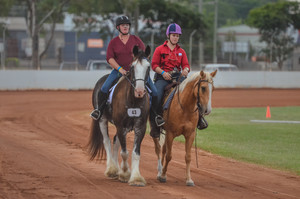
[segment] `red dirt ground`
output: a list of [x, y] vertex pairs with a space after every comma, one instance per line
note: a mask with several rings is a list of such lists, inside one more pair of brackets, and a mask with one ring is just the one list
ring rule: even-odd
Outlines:
[[[185, 174], [184, 145], [176, 142], [173, 151], [173, 158], [169, 166], [167, 183], [161, 183], [156, 180], [156, 172], [157, 162], [151, 137], [146, 135], [142, 145], [140, 169], [147, 182], [147, 187], [133, 187], [115, 180], [109, 179], [104, 176], [105, 162], [90, 162], [85, 151], [85, 146], [88, 140], [90, 122], [89, 113], [92, 109], [91, 102], [91, 91], [1, 91], [0, 96], [0, 199], [43, 198], [75, 198], [82, 199], [103, 198], [146, 199], [150, 198], [161, 199], [170, 198], [181, 199], [206, 198], [210, 199], [217, 198], [227, 199], [238, 198], [300, 198], [300, 177], [290, 173], [271, 169], [260, 166], [240, 162], [198, 150], [199, 168], [195, 165], [195, 155], [192, 155], [192, 161], [191, 174], [196, 186], [192, 187], [185, 186]], [[300, 106], [300, 90], [257, 89], [241, 90], [222, 89], [214, 91], [213, 98], [213, 107], [261, 107], [268, 106]], [[131, 132], [127, 138], [131, 147], [133, 138]], [[112, 125], [109, 130], [114, 131]]]

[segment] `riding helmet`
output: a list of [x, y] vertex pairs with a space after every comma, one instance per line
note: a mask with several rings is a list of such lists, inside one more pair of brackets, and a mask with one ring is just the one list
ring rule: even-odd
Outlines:
[[177, 34], [181, 35], [182, 33], [181, 28], [178, 24], [174, 23], [173, 23], [169, 25], [166, 32], [167, 37], [169, 37], [169, 34]]
[[121, 16], [117, 18], [116, 23], [116, 27], [122, 24], [127, 24], [131, 25], [131, 23], [130, 19], [126, 16]]

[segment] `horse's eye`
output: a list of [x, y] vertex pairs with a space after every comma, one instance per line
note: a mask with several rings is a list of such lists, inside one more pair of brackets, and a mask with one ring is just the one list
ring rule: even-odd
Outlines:
[[206, 90], [206, 87], [201, 87], [202, 92], [203, 94]]

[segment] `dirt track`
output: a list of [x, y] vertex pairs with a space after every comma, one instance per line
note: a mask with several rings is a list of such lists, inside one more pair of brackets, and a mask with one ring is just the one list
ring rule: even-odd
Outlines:
[[[167, 183], [159, 183], [156, 179], [156, 168], [157, 164], [152, 141], [149, 135], [146, 135], [142, 145], [141, 168], [141, 173], [147, 181], [147, 187], [131, 187], [126, 183], [122, 183], [116, 180], [109, 179], [104, 176], [105, 162], [89, 162], [84, 147], [88, 141], [90, 120], [89, 113], [92, 109], [91, 104], [91, 91], [21, 91], [17, 92], [0, 92], [0, 198], [6, 199], [37, 198], [76, 198], [80, 199], [105, 198], [153, 198], [157, 199], [174, 198], [231, 198], [300, 198], [300, 177], [284, 172], [223, 158], [200, 150], [198, 154], [199, 168], [195, 166], [195, 155], [193, 155], [191, 174], [196, 186], [192, 187], [185, 187], [185, 178], [184, 145], [176, 142], [173, 151], [173, 158], [169, 166]], [[213, 95], [213, 107], [246, 107], [253, 106], [257, 107], [264, 106], [300, 106], [300, 90], [270, 90], [260, 89], [258, 90], [216, 90]], [[130, 133], [128, 140], [131, 144], [133, 137]], [[110, 127], [110, 131], [114, 131], [114, 127]]]

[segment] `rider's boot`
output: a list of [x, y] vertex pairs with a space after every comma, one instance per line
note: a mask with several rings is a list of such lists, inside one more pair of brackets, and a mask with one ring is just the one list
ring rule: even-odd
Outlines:
[[103, 113], [106, 103], [108, 96], [108, 94], [103, 92], [100, 90], [98, 94], [98, 103], [96, 108], [92, 111], [90, 115], [92, 119], [97, 120], [99, 120]]
[[203, 116], [204, 115], [199, 114], [199, 119], [197, 124], [197, 128], [200, 130], [202, 130], [208, 127], [208, 123], [207, 122]]
[[156, 96], [152, 96], [152, 105], [150, 115], [150, 119], [154, 120], [157, 126], [159, 127], [165, 124], [165, 122], [162, 116], [158, 114], [157, 114], [156, 110], [157, 112], [158, 102], [158, 97]]

